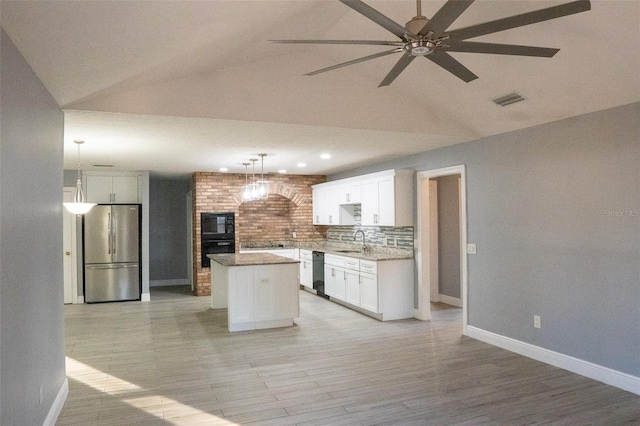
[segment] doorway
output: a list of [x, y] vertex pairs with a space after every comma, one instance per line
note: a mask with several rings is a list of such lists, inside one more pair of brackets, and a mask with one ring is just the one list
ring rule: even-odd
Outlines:
[[[458, 248], [460, 293], [458, 298], [442, 300], [441, 301], [461, 304], [463, 312], [463, 334], [466, 334], [468, 313], [467, 298], [467, 289], [468, 277], [466, 249], [467, 245], [466, 216], [466, 180], [465, 165], [449, 167], [417, 173], [417, 209], [418, 213], [417, 228], [416, 261], [418, 280], [418, 307], [416, 317], [423, 320], [431, 320], [431, 309], [430, 304], [433, 299], [437, 300], [442, 299], [441, 290], [438, 286], [440, 277], [439, 270], [441, 270], [439, 252], [440, 242], [438, 236], [438, 183], [437, 179], [454, 176], [459, 176], [458, 204], [459, 242]], [[451, 256], [451, 252], [446, 255]]]
[[[64, 300], [64, 304], [73, 304], [78, 303], [77, 288], [77, 259], [76, 222], [76, 215], [70, 212], [63, 207], [63, 279], [64, 285], [63, 290]], [[63, 189], [63, 202], [72, 202], [75, 194], [75, 188], [67, 187]]]

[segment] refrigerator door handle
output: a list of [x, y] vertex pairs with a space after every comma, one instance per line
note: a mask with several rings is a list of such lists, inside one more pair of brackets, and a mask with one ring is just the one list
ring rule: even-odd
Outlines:
[[112, 228], [111, 213], [108, 213], [108, 254], [111, 254], [111, 238]]
[[113, 241], [112, 248], [113, 246], [113, 254], [116, 254], [116, 245], [117, 217], [115, 211], [113, 214], [113, 227], [112, 231]]

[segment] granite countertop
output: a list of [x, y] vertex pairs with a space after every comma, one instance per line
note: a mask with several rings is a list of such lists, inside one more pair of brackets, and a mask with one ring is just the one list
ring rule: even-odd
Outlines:
[[408, 259], [413, 259], [414, 255], [413, 250], [395, 248], [373, 245], [368, 245], [368, 250], [363, 253], [361, 244], [341, 243], [337, 242], [315, 241], [280, 241], [276, 242], [253, 242], [241, 243], [241, 250], [245, 251], [270, 249], [271, 250], [299, 248], [314, 251], [318, 251], [331, 254], [366, 260], [376, 261]]
[[249, 266], [258, 265], [281, 264], [299, 263], [300, 261], [268, 253], [250, 253], [234, 254], [228, 253], [230, 254], [213, 254], [207, 255], [208, 258], [223, 266]]

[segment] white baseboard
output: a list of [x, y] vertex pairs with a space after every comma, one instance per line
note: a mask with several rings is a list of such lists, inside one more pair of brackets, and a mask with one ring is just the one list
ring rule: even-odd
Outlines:
[[56, 422], [58, 418], [69, 393], [69, 388], [68, 379], [65, 378], [64, 382], [59, 390], [46, 418], [43, 423], [43, 426], [55, 426]]
[[487, 331], [471, 326], [467, 326], [465, 335], [484, 342], [519, 354], [581, 375], [624, 390], [635, 394], [640, 395], [640, 377], [635, 376], [556, 352], [523, 342]]
[[189, 285], [188, 278], [182, 279], [160, 280], [153, 280], [149, 282], [149, 287], [173, 286], [178, 285]]
[[441, 303], [447, 304], [449, 305], [462, 308], [463, 306], [462, 301], [460, 298], [456, 298], [454, 297], [441, 294], [438, 295], [439, 301]]
[[141, 296], [141, 302], [149, 302], [151, 300], [150, 297], [150, 293], [142, 293]]

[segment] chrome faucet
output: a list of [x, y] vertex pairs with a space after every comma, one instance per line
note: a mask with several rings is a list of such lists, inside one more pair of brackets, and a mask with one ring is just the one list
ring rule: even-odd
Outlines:
[[354, 235], [353, 241], [354, 240], [355, 242], [358, 234], [359, 233], [363, 234], [362, 235], [362, 251], [364, 252], [366, 248], [365, 241], [365, 235], [363, 231], [361, 230], [357, 230]]

